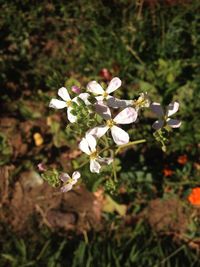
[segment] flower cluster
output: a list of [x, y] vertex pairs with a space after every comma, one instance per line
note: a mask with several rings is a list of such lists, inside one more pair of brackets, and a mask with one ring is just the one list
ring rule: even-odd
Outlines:
[[[63, 100], [55, 99], [51, 99], [49, 106], [56, 109], [67, 108], [67, 117], [70, 123], [77, 123], [81, 120], [84, 123], [86, 119], [85, 114], [89, 115], [92, 119], [92, 127], [88, 127], [84, 135], [80, 141], [79, 146], [80, 150], [86, 154], [89, 158], [90, 164], [90, 171], [94, 173], [99, 173], [101, 169], [102, 165], [110, 165], [113, 161], [113, 157], [103, 157], [99, 155], [105, 151], [109, 151], [111, 144], [109, 140], [113, 140], [112, 145], [123, 146], [129, 143], [130, 138], [128, 132], [121, 128], [124, 125], [132, 124], [138, 121], [138, 117], [142, 108], [150, 108], [158, 116], [158, 120], [153, 124], [153, 128], [157, 131], [161, 129], [169, 126], [173, 128], [177, 128], [181, 125], [180, 121], [170, 118], [174, 113], [178, 111], [179, 106], [178, 102], [173, 102], [167, 107], [165, 113], [164, 111], [159, 103], [151, 102], [147, 93], [141, 93], [138, 98], [133, 100], [119, 99], [111, 95], [116, 90], [121, 86], [122, 82], [118, 77], [114, 77], [105, 89], [100, 84], [95, 81], [89, 82], [87, 86], [87, 92], [81, 92], [81, 89], [73, 87], [72, 92], [77, 93], [75, 97], [71, 98], [67, 89], [63, 87], [58, 90], [58, 95]], [[67, 191], [71, 189], [73, 184], [76, 183], [80, 176], [80, 172], [74, 172], [71, 179], [68, 174], [62, 174], [60, 178], [64, 184], [61, 191]], [[106, 143], [107, 147], [102, 148], [102, 144]]]

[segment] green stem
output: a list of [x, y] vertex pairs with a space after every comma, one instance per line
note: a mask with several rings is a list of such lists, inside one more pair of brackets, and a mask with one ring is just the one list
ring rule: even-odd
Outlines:
[[170, 185], [179, 185], [177, 186], [182, 185], [198, 185], [199, 183], [199, 181], [184, 181], [180, 182], [182, 181], [178, 182], [180, 181], [173, 182], [169, 181], [165, 181], [165, 184]]
[[141, 65], [145, 65], [145, 64], [138, 55], [136, 51], [134, 51], [128, 44], [126, 47], [127, 49], [135, 58]]
[[88, 159], [85, 161], [76, 168], [73, 170], [77, 170], [81, 168], [87, 164], [88, 162], [89, 164], [90, 159]]
[[111, 150], [113, 160], [112, 165], [113, 174], [114, 178], [114, 181], [117, 182], [117, 175], [115, 163], [115, 154], [113, 150]]
[[146, 142], [146, 139], [143, 139], [139, 140], [133, 141], [123, 145], [119, 146], [116, 151], [115, 154], [116, 156], [120, 151], [122, 149], [127, 148], [134, 145]]

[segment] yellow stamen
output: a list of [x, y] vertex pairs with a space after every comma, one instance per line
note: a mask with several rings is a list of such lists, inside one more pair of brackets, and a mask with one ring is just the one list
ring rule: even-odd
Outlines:
[[73, 183], [73, 179], [70, 177], [65, 183], [64, 181], [64, 185], [71, 184]]
[[90, 155], [90, 159], [92, 160], [96, 159], [98, 155], [97, 151], [96, 151], [91, 154]]
[[108, 120], [106, 121], [106, 125], [110, 128], [114, 126], [115, 123], [114, 122], [111, 118], [110, 120]]
[[70, 100], [66, 101], [66, 103], [67, 107], [71, 107], [72, 106], [72, 102], [73, 101]]
[[108, 95], [109, 94], [105, 91], [104, 90], [103, 96], [105, 99]]

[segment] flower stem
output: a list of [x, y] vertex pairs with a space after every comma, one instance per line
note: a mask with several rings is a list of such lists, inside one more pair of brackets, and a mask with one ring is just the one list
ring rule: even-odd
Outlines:
[[113, 160], [112, 165], [112, 169], [113, 173], [114, 181], [117, 182], [117, 175], [115, 163], [115, 154], [113, 150], [111, 150]]
[[138, 140], [130, 142], [126, 144], [122, 145], [118, 147], [115, 153], [116, 156], [122, 149], [127, 148], [134, 145], [146, 142], [146, 139], [140, 139], [142, 140]]

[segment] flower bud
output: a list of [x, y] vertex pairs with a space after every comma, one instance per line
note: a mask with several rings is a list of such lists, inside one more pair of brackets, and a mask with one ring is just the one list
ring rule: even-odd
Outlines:
[[71, 87], [71, 89], [74, 93], [79, 94], [81, 93], [81, 89], [79, 87], [74, 85], [74, 86]]

